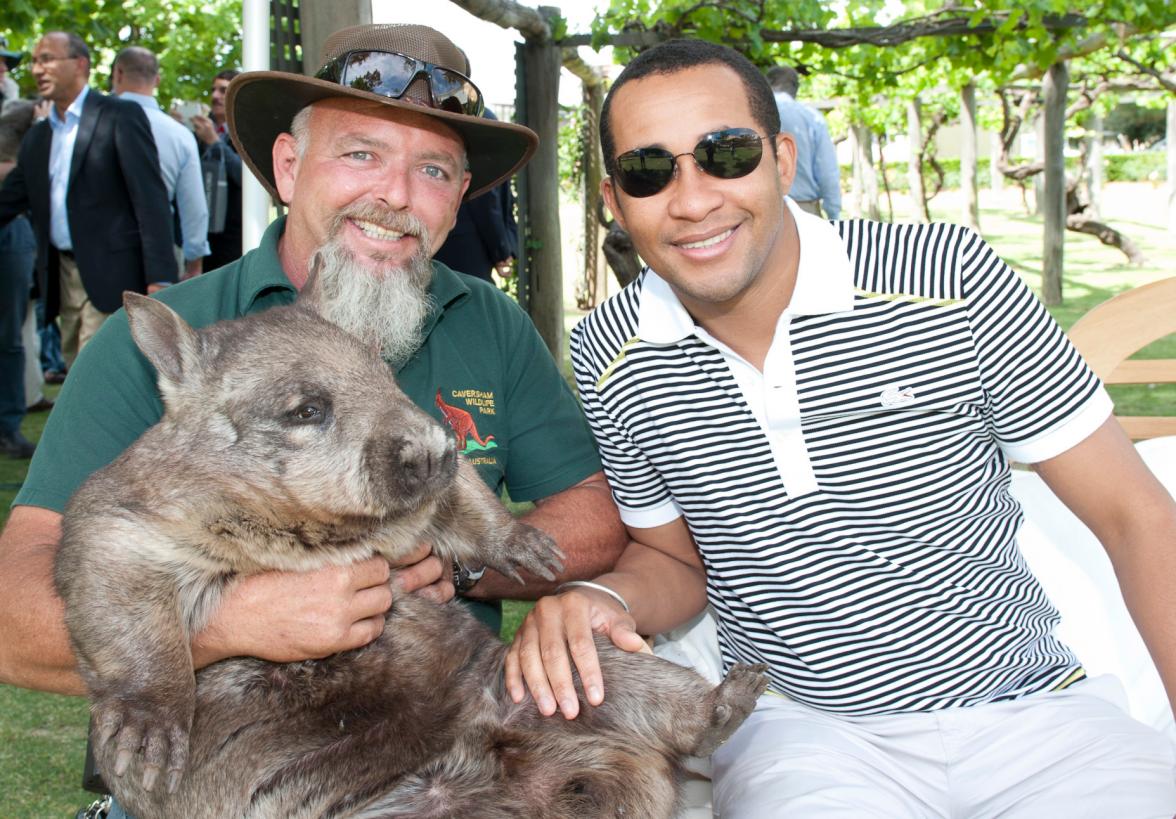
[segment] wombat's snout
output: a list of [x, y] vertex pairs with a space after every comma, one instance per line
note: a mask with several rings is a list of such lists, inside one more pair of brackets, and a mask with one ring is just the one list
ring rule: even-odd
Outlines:
[[449, 485], [456, 475], [457, 455], [454, 439], [438, 426], [431, 425], [417, 437], [397, 437], [387, 442], [386, 457], [381, 459], [387, 488], [392, 496], [408, 499], [440, 491]]
[[446, 441], [441, 447], [431, 446], [422, 442], [406, 442], [399, 452], [399, 464], [393, 466], [393, 470], [399, 470], [406, 481], [432, 486], [439, 481], [443, 482], [452, 476], [456, 465], [456, 449], [451, 441]]

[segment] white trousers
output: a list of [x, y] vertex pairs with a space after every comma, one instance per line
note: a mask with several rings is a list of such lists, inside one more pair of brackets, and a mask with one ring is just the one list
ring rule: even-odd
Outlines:
[[768, 819], [822, 817], [909, 819], [924, 817], [1064, 819], [1171, 819], [1176, 811], [1176, 754], [1169, 739], [1126, 714], [1122, 687], [1114, 676], [1090, 679], [1061, 692], [1049, 692], [1015, 701], [933, 712], [875, 717], [835, 717], [776, 695], [765, 694], [748, 720], [712, 757], [714, 815], [723, 819]]

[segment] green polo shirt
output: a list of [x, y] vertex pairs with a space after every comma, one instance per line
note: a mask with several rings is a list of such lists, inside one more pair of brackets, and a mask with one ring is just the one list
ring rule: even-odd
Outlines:
[[[401, 387], [418, 406], [453, 429], [464, 452], [491, 489], [499, 493], [505, 485], [515, 501], [535, 500], [560, 492], [601, 469], [595, 445], [575, 399], [524, 311], [492, 285], [435, 264], [430, 291], [436, 306], [428, 322], [423, 346], [396, 374]], [[24, 484], [14, 503], [62, 511], [73, 492], [90, 474], [110, 462], [162, 416], [162, 403], [155, 384], [155, 371], [134, 345], [123, 310], [116, 312], [80, 353], [51, 413]], [[196, 328], [293, 302], [297, 294], [280, 265], [276, 247], [285, 225], [284, 217], [269, 226], [259, 247], [227, 266], [162, 291], [159, 297]], [[500, 623], [496, 604], [492, 618], [482, 617], [494, 629]]]

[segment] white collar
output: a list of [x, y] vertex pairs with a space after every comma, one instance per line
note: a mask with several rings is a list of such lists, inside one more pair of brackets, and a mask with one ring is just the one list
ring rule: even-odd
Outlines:
[[80, 120], [83, 112], [84, 102], [89, 92], [89, 85], [84, 85], [81, 91], [70, 104], [67, 108], [64, 120], [59, 116], [55, 105], [50, 105], [50, 122], [59, 126], [68, 123], [71, 115]]
[[[790, 302], [784, 312], [790, 315], [817, 315], [851, 310], [853, 305], [853, 274], [844, 242], [836, 229], [828, 221], [802, 210], [789, 198], [784, 199], [797, 225], [800, 253], [796, 282]], [[665, 280], [649, 268], [642, 287], [638, 332], [639, 338], [651, 343], [668, 345], [695, 333], [695, 322]]]
[[118, 95], [120, 98], [129, 100], [137, 103], [146, 108], [161, 110], [157, 99], [152, 95], [147, 95], [130, 91], [124, 91]]

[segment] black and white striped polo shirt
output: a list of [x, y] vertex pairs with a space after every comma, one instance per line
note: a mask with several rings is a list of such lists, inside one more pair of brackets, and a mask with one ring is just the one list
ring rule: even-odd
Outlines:
[[666, 283], [650, 270], [587, 317], [572, 334], [572, 353], [579, 390], [623, 518], [631, 526], [652, 527], [684, 515], [706, 565], [724, 662], [767, 662], [775, 689], [814, 707], [850, 715], [922, 711], [1012, 698], [1059, 685], [1079, 669], [1075, 656], [1051, 635], [1059, 617], [1021, 557], [1015, 538], [1023, 516], [1009, 492], [1009, 461], [1036, 462], [1062, 453], [1092, 433], [1112, 412], [1106, 392], [1032, 293], [973, 230], [951, 225], [893, 225], [863, 221], [825, 222], [792, 208], [801, 239], [800, 269], [792, 302], [780, 321], [762, 374], [695, 325]]

